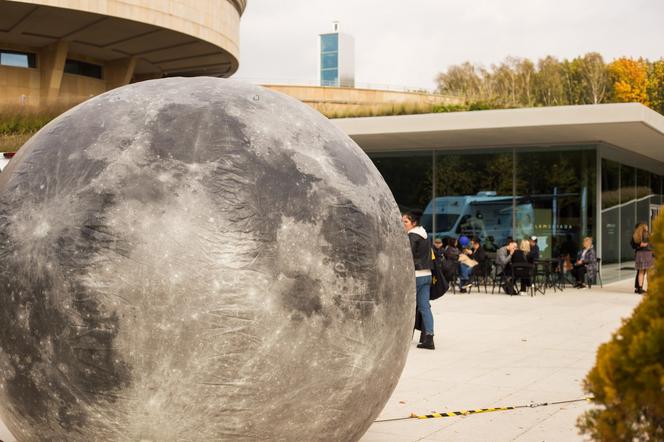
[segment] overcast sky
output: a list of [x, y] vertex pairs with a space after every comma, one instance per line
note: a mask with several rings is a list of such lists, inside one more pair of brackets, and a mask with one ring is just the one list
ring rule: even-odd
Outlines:
[[317, 82], [317, 50], [318, 34], [331, 31], [333, 20], [340, 21], [341, 31], [352, 34], [355, 40], [356, 60], [356, 82], [375, 85], [388, 85], [433, 89], [436, 74], [451, 65], [469, 61], [489, 66], [500, 61], [509, 55], [537, 59], [550, 54], [562, 58], [571, 58], [592, 51], [600, 52], [607, 61], [620, 56], [643, 57], [657, 59], [664, 57], [664, 0], [250, 0], [241, 21], [240, 67], [235, 77], [262, 82]]

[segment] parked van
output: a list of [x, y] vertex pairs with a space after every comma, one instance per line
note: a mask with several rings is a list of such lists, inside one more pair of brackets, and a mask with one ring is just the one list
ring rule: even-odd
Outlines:
[[[521, 238], [532, 235], [534, 230], [534, 212], [532, 204], [525, 198], [517, 196], [514, 206], [512, 196], [497, 196], [495, 191], [480, 192], [476, 195], [462, 196], [439, 197], [429, 203], [423, 212], [422, 225], [430, 235], [433, 229], [434, 213], [436, 230], [434, 237], [478, 236], [483, 242], [487, 237], [492, 236], [494, 244], [504, 244], [508, 237]], [[512, 232], [512, 219], [513, 211], [516, 219], [517, 232]]]

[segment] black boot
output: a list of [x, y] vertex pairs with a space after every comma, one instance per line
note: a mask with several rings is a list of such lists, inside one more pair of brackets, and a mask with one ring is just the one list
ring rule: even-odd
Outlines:
[[423, 342], [417, 345], [417, 348], [420, 348], [434, 350], [435, 348], [433, 337], [433, 335], [427, 334], [424, 337]]
[[425, 335], [424, 331], [421, 331], [419, 339], [419, 344], [422, 344], [424, 342], [425, 336]]

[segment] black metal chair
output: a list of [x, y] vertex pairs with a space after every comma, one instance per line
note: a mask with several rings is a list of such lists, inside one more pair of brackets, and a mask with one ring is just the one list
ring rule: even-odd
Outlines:
[[593, 284], [593, 283], [597, 283], [597, 280], [599, 282], [600, 286], [600, 288], [603, 288], [603, 284], [601, 276], [601, 258], [597, 258], [596, 261], [596, 276], [594, 281], [592, 281], [587, 271], [585, 275], [586, 287], [591, 288]]
[[500, 287], [499, 288], [499, 292], [505, 288], [507, 288], [511, 295], [518, 293], [514, 284], [515, 282], [514, 280], [512, 266], [508, 265], [509, 266], [500, 273], [493, 276], [492, 285], [492, 294], [494, 294], [496, 286]]
[[[487, 287], [490, 277], [492, 269], [492, 261], [487, 257], [482, 261], [477, 264], [473, 270], [471, 274], [471, 282], [473, 285], [473, 287], [477, 287], [478, 294], [480, 291], [480, 286], [484, 286], [485, 293], [489, 293]], [[472, 293], [472, 286], [470, 290]]]
[[526, 293], [530, 292], [531, 298], [535, 293], [535, 286], [536, 282], [535, 277], [535, 265], [531, 263], [524, 263], [518, 262], [516, 263], [512, 263], [511, 267], [512, 275], [512, 282], [516, 289], [516, 282], [517, 280], [521, 281], [526, 280], [530, 282], [530, 284], [527, 288]]
[[449, 284], [452, 289], [453, 293], [456, 294], [456, 288], [458, 279], [459, 271], [459, 264], [457, 260], [451, 265], [443, 266], [443, 273]]
[[[558, 257], [557, 274], [557, 286], [560, 291], [564, 290], [567, 284], [574, 286], [575, 282], [573, 278], [570, 270], [565, 271], [566, 259], [566, 255]], [[571, 265], [568, 261], [567, 266]]]
[[541, 259], [534, 262], [535, 268], [535, 278], [536, 284], [535, 289], [544, 295], [546, 293], [546, 289], [551, 288], [555, 291], [558, 289], [558, 281], [557, 280], [558, 276], [556, 272], [558, 267], [557, 264], [557, 260], [545, 259]]

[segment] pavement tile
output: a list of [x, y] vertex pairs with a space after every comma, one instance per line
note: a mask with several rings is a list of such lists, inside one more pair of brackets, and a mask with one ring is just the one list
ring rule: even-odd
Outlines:
[[[590, 290], [569, 290], [532, 297], [510, 297], [499, 295], [448, 295], [433, 304], [436, 327], [436, 350], [427, 354], [413, 347], [400, 383], [381, 416], [406, 416], [411, 412], [424, 414], [474, 408], [523, 405], [583, 398], [582, 381], [595, 362], [597, 347], [607, 340], [640, 301], [640, 297], [633, 296], [628, 281]], [[390, 423], [375, 423], [362, 441], [493, 441], [583, 441], [576, 427], [577, 418], [592, 404], [580, 402], [448, 418], [398, 421]], [[399, 399], [408, 396], [406, 404], [398, 404]]]

